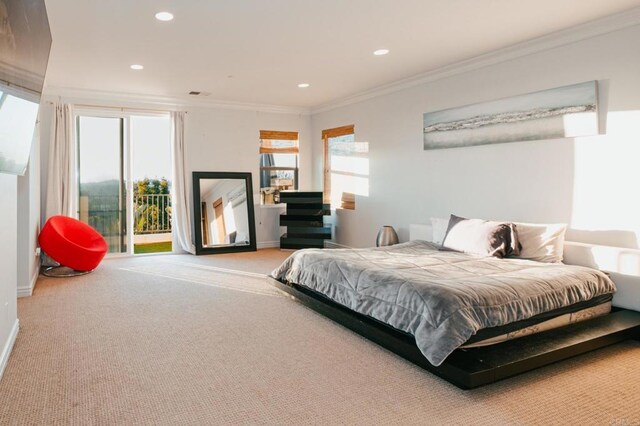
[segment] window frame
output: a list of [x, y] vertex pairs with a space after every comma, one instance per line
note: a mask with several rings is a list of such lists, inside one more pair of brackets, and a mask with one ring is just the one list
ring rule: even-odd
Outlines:
[[[135, 235], [134, 228], [135, 218], [133, 200], [133, 152], [132, 129], [132, 117], [154, 117], [171, 119], [170, 111], [120, 108], [105, 106], [75, 105], [73, 112], [73, 166], [72, 171], [74, 206], [73, 210], [75, 219], [80, 219], [80, 122], [80, 117], [104, 118], [121, 119], [121, 141], [122, 145], [121, 158], [122, 166], [121, 173], [124, 184], [122, 189], [125, 203], [124, 208], [124, 213], [126, 225], [125, 234], [127, 250], [123, 252], [113, 252], [107, 253], [106, 258], [140, 256], [144, 254], [134, 254], [134, 239]], [[152, 255], [169, 254], [173, 252], [159, 252]], [[172, 245], [176, 248], [176, 242], [172, 237]], [[174, 176], [170, 175], [171, 182], [175, 181]]]
[[[353, 134], [355, 139], [355, 125], [345, 125], [336, 128], [326, 129], [322, 131], [323, 149], [323, 203], [331, 203], [331, 174], [332, 174], [329, 144], [329, 139]], [[330, 208], [334, 209], [343, 208], [342, 206], [333, 206]], [[355, 204], [353, 209], [355, 209]]]
[[[295, 131], [286, 131], [260, 130], [259, 135], [260, 145], [259, 154], [260, 158], [259, 175], [261, 176], [263, 172], [282, 171], [293, 171], [293, 186], [294, 190], [298, 190], [299, 186], [299, 132]], [[270, 154], [295, 155], [295, 167], [287, 166], [262, 166], [261, 156], [264, 154]], [[292, 147], [279, 148], [275, 147], [268, 147], [266, 148], [262, 146], [265, 140], [295, 141]], [[260, 192], [264, 188], [260, 178], [259, 185]]]

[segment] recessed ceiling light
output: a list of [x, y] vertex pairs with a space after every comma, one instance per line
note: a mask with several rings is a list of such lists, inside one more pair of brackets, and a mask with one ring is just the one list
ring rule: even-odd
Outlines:
[[307, 88], [311, 85], [308, 83], [300, 83], [296, 86], [299, 88]]
[[389, 50], [387, 49], [378, 49], [373, 52], [373, 54], [377, 56], [381, 56], [385, 55], [389, 53]]
[[145, 66], [137, 64], [134, 64], [129, 67], [133, 70], [143, 70]]
[[160, 21], [170, 21], [174, 19], [174, 15], [172, 13], [164, 11], [163, 11], [155, 14], [155, 18]]

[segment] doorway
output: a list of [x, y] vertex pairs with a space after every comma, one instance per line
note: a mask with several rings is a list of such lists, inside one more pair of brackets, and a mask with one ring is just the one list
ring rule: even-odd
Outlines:
[[222, 198], [218, 198], [217, 200], [213, 202], [214, 220], [216, 224], [217, 236], [217, 244], [221, 244], [225, 243], [225, 239], [227, 234], [226, 229], [224, 217], [224, 210], [223, 205]]

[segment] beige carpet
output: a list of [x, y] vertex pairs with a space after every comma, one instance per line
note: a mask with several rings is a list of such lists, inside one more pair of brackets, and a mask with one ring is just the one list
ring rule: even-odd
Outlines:
[[264, 250], [257, 253], [203, 257], [161, 256], [108, 260], [93, 274], [71, 279], [40, 279], [33, 297], [19, 300], [20, 333], [0, 387], [0, 424], [72, 424], [85, 425], [142, 424], [197, 425], [206, 424], [572, 424], [640, 425], [640, 342], [624, 343], [473, 391], [460, 390], [289, 299], [267, 285], [263, 276], [288, 254], [273, 250]]

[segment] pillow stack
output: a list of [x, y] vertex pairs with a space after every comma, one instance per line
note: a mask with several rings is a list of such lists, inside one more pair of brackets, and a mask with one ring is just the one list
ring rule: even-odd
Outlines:
[[561, 263], [563, 259], [563, 248], [567, 224], [542, 224], [520, 223], [490, 221], [478, 219], [468, 219], [452, 215], [449, 219], [437, 218], [431, 218], [433, 233], [433, 242], [442, 246], [442, 250], [452, 250], [471, 254], [500, 257], [511, 257], [547, 263]]
[[468, 219], [451, 215], [446, 233], [442, 243], [442, 250], [450, 250], [479, 255], [490, 256], [502, 258], [512, 255], [518, 255], [520, 251], [516, 226], [512, 223], [489, 221], [478, 219]]

